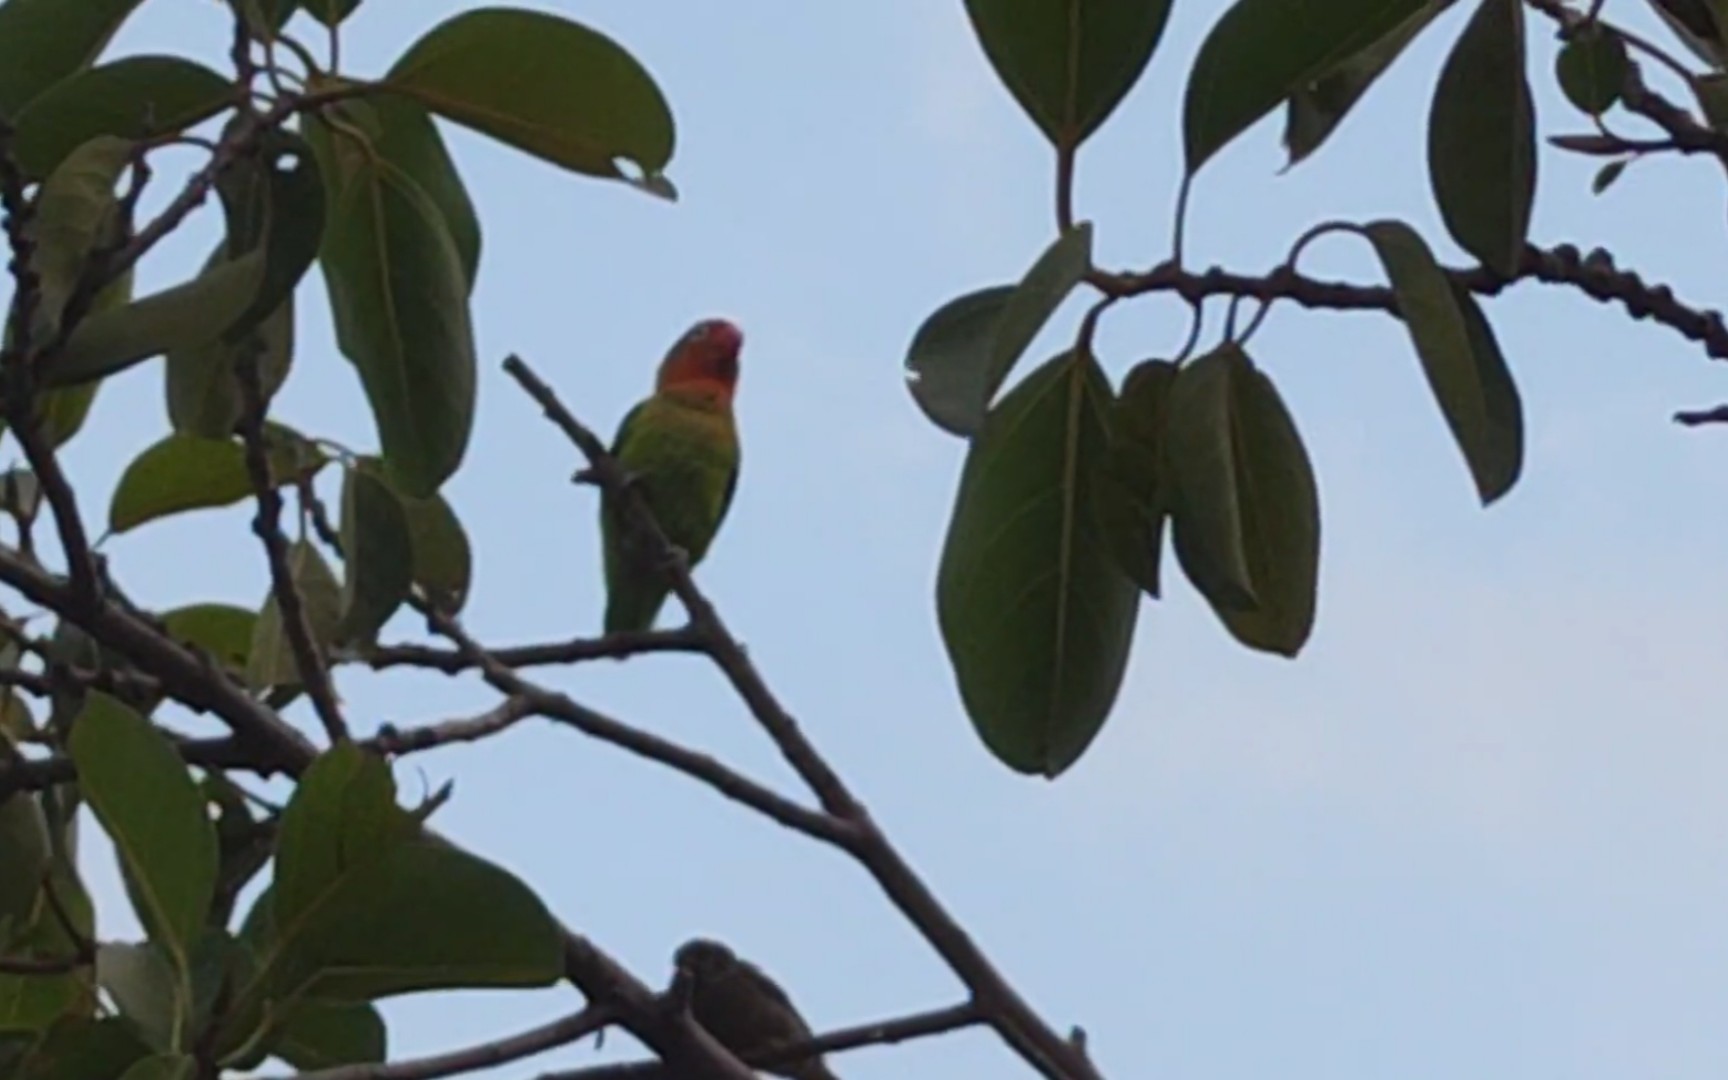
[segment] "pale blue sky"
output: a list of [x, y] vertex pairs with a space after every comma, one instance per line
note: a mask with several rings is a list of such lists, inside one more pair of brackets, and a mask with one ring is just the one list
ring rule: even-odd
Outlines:
[[[1325, 525], [1319, 622], [1303, 658], [1291, 663], [1236, 648], [1184, 583], [1146, 610], [1116, 715], [1082, 762], [1055, 784], [1009, 774], [985, 755], [961, 712], [935, 629], [933, 575], [964, 445], [927, 424], [905, 393], [899, 365], [914, 328], [956, 293], [1016, 277], [1051, 237], [1049, 150], [991, 74], [957, 1], [634, 3], [566, 0], [534, 5], [582, 19], [624, 41], [660, 79], [678, 118], [677, 206], [586, 180], [446, 128], [486, 229], [475, 316], [483, 363], [478, 429], [466, 465], [448, 489], [480, 552], [470, 628], [495, 644], [570, 635], [599, 624], [594, 495], [568, 485], [572, 452], [496, 368], [508, 351], [530, 358], [590, 424], [609, 432], [670, 340], [697, 316], [727, 315], [745, 327], [742, 484], [730, 523], [699, 576], [791, 709], [1002, 969], [1056, 1025], [1083, 1024], [1106, 1074], [1174, 1080], [1376, 1077], [1719, 1078], [1728, 1067], [1728, 733], [1718, 673], [1728, 646], [1728, 445], [1722, 432], [1679, 430], [1667, 414], [1728, 396], [1728, 379], [1678, 337], [1562, 289], [1525, 284], [1487, 308], [1524, 392], [1529, 452], [1522, 484], [1482, 513], [1397, 322], [1278, 308], [1253, 349], [1286, 393], [1319, 471]], [[958, 985], [853, 864], [668, 773], [561, 730], [530, 726], [486, 745], [413, 758], [397, 771], [407, 798], [455, 777], [441, 826], [526, 877], [557, 912], [653, 981], [665, 978], [675, 943], [695, 932], [722, 936], [782, 978], [819, 1030], [955, 1001]], [[1282, 178], [1275, 120], [1258, 127], [1208, 167], [1192, 201], [1190, 260], [1263, 270], [1317, 219], [1407, 216], [1451, 259], [1423, 174], [1427, 95], [1467, 4], [1435, 24], [1318, 156]], [[1543, 155], [1535, 240], [1602, 244], [1695, 302], [1719, 301], [1728, 255], [1722, 175], [1701, 160], [1638, 165], [1602, 200], [1587, 194], [1591, 165]], [[1162, 256], [1180, 163], [1176, 123], [1186, 66], [1222, 3], [1181, 2], [1146, 79], [1083, 154], [1078, 199], [1108, 265], [1146, 265]], [[794, 780], [715, 673], [694, 659], [669, 658], [548, 673], [559, 688], [653, 730], [690, 741], [790, 790]], [[263, 566], [239, 509], [150, 526], [112, 545], [120, 574], [149, 603], [261, 599]], [[296, 371], [277, 407], [284, 421], [364, 447], [373, 443], [357, 380], [332, 346], [320, 281], [305, 283]], [[551, 1018], [576, 1003], [569, 990], [411, 999], [388, 1006], [394, 1057], [443, 1050]], [[95, 520], [123, 463], [166, 430], [157, 366], [108, 386], [67, 457]], [[338, 684], [359, 729], [478, 711], [492, 699], [469, 681], [343, 671]], [[835, 1058], [847, 1080], [1024, 1075], [989, 1035], [977, 1033]], [[371, 1], [351, 22], [343, 53], [350, 71], [379, 72], [411, 37], [467, 3]], [[220, 63], [226, 32], [219, 4], [151, 0], [114, 51], [189, 49]], [[1112, 314], [1098, 341], [1109, 370], [1176, 348], [1187, 328], [1182, 305], [1161, 298]], [[146, 288], [190, 274], [214, 235], [214, 211], [145, 265]], [[1551, 89], [1552, 34], [1532, 28], [1533, 67], [1544, 131], [1583, 130]], [[1311, 250], [1310, 269], [1373, 279], [1364, 245], [1335, 237]], [[132, 930], [110, 868], [96, 864], [106, 934]], [[573, 1066], [629, 1053], [619, 1036], [537, 1062]], [[1042, 359], [1073, 332], [1072, 305], [1033, 350]], [[1641, 4], [1611, 2], [1608, 14], [1645, 25]]]

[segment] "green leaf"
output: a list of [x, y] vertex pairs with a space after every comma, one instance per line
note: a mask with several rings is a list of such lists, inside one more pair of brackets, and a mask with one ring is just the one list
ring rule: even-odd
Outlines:
[[[335, 640], [340, 611], [341, 589], [327, 563], [309, 540], [299, 540], [290, 549], [290, 575], [306, 614], [312, 639], [321, 651], [328, 649]], [[256, 689], [297, 686], [302, 682], [299, 664], [287, 635], [279, 605], [273, 589], [261, 609], [252, 640], [246, 675], [248, 685]]]
[[264, 251], [265, 269], [257, 291], [244, 314], [225, 328], [223, 338], [231, 344], [287, 301], [317, 256], [326, 218], [325, 194], [319, 166], [308, 143], [293, 132], [274, 130], [262, 136], [254, 156], [225, 171], [216, 183], [228, 223], [227, 252], [230, 261], [260, 248]]
[[938, 614], [944, 642], [969, 716], [990, 752], [1014, 770], [1054, 778], [1076, 762], [1100, 729], [1119, 690], [1133, 634], [1137, 589], [1118, 567], [1092, 513], [1093, 493], [1108, 457], [1108, 385], [1093, 359], [1067, 354], [1041, 365], [1001, 400], [971, 444], [942, 555], [937, 588]]
[[33, 919], [43, 879], [48, 869], [50, 852], [47, 824], [40, 804], [33, 793], [20, 790], [0, 801], [0, 866], [6, 869], [0, 877], [0, 954], [4, 952], [12, 934], [29, 926]]
[[358, 168], [366, 167], [373, 156], [385, 160], [413, 180], [438, 208], [458, 253], [464, 279], [471, 291], [476, 277], [482, 244], [481, 227], [464, 184], [430, 114], [413, 99], [399, 95], [381, 94], [368, 99], [351, 99], [326, 107], [327, 121], [311, 115], [306, 121], [309, 141], [324, 140], [321, 155], [339, 163], [339, 179], [333, 183], [327, 176], [326, 185], [340, 191]]
[[361, 0], [301, 0], [300, 7], [319, 22], [328, 27], [339, 26], [359, 5]]
[[[99, 380], [77, 385], [43, 391], [38, 395], [33, 409], [42, 437], [55, 449], [62, 447], [82, 429], [101, 385]], [[95, 316], [129, 303], [135, 275], [133, 268], [129, 268], [106, 286], [91, 300], [88, 315]], [[0, 417], [0, 431], [7, 429], [4, 419]]]
[[341, 744], [322, 754], [303, 775], [282, 817], [273, 895], [273, 914], [278, 928], [299, 922], [326, 900], [346, 872], [366, 863], [376, 864], [387, 850], [405, 841], [413, 825], [395, 802], [395, 785], [385, 760], [349, 744]]
[[1229, 344], [1183, 368], [1170, 391], [1170, 421], [1165, 450], [1171, 485], [1174, 547], [1185, 571], [1238, 641], [1256, 649], [1294, 658], [1308, 639], [1314, 620], [1320, 536], [1318, 496], [1313, 472], [1300, 437], [1273, 384], [1236, 344]]
[[273, 1054], [298, 1070], [325, 1069], [347, 1064], [385, 1061], [387, 1048], [387, 1037], [383, 1019], [373, 1006], [363, 1003], [343, 1004], [314, 1000], [302, 1000], [289, 1015], [279, 1040], [273, 1048]]
[[120, 1013], [135, 1025], [152, 1050], [161, 1051], [173, 1046], [186, 1004], [181, 997], [180, 981], [172, 959], [163, 949], [149, 942], [101, 944], [97, 949], [96, 968], [98, 982], [113, 1000]]
[[1634, 158], [1623, 158], [1605, 163], [1592, 178], [1591, 189], [1593, 195], [1600, 195], [1616, 182]]
[[[0, 975], [0, 1030], [40, 1030], [64, 1018], [89, 1017], [96, 1003], [91, 969], [81, 968], [62, 975]], [[63, 958], [72, 955], [77, 945], [43, 899], [38, 901], [34, 921], [6, 947], [7, 955], [31, 958]], [[79, 937], [87, 941], [94, 935], [94, 912], [88, 894], [65, 858], [56, 856], [49, 870], [50, 885]], [[54, 814], [48, 814], [50, 830], [54, 828]], [[69, 787], [61, 786], [55, 793], [65, 793]]]
[[[231, 505], [254, 495], [243, 442], [235, 438], [213, 439], [179, 433], [168, 435], [140, 453], [125, 469], [114, 491], [109, 510], [109, 529], [117, 535], [155, 519], [191, 510]], [[270, 422], [265, 429], [271, 476], [277, 485], [292, 483], [300, 475], [314, 475], [329, 460], [320, 449], [291, 429]]]
[[1484, 506], [1508, 492], [1522, 470], [1523, 424], [1520, 396], [1494, 338], [1474, 299], [1445, 275], [1418, 234], [1401, 222], [1387, 220], [1370, 223], [1364, 230], [1384, 265], [1431, 388], [1470, 469]]
[[[193, 347], [168, 352], [165, 364], [165, 390], [170, 421], [177, 432], [209, 438], [224, 438], [232, 433], [243, 412], [243, 400], [236, 371], [243, 349], [257, 349], [253, 362], [258, 365], [260, 390], [266, 400], [270, 400], [284, 384], [292, 366], [295, 330], [295, 308], [292, 294], [255, 327], [255, 336], [249, 344], [236, 345], [214, 338]], [[220, 262], [219, 250], [206, 265], [205, 274]]]
[[1431, 184], [1446, 228], [1459, 245], [1490, 269], [1507, 276], [1514, 274], [1526, 239], [1536, 183], [1536, 158], [1533, 105], [1525, 72], [1523, 0], [1483, 0], [1448, 56], [1435, 91], [1429, 119], [1428, 160]]
[[216, 838], [197, 788], [170, 742], [141, 716], [109, 695], [92, 691], [73, 726], [69, 748], [78, 769], [82, 790], [97, 818], [113, 842], [131, 886], [140, 919], [153, 940], [165, 948], [180, 972], [187, 972], [191, 945], [198, 939], [212, 894], [217, 866]]
[[1131, 89], [1148, 64], [1166, 26], [1171, 0], [967, 0], [966, 7], [975, 31], [994, 69], [1017, 101], [1055, 146], [1075, 148], [1097, 129]]
[[149, 1053], [149, 1049], [137, 1036], [128, 1022], [120, 1018], [110, 1017], [101, 1019], [69, 1018], [55, 1023], [35, 1050], [26, 1057], [17, 1080], [108, 1080], [127, 1075], [128, 1067]]
[[47, 89], [93, 62], [141, 0], [8, 0], [0, 6], [0, 116], [17, 118], [22, 108]]
[[[422, 497], [432, 494], [460, 465], [472, 431], [476, 385], [475, 348], [460, 257], [439, 209], [411, 178], [387, 162], [377, 161], [355, 172], [335, 200], [321, 256], [340, 348], [358, 369], [376, 422], [384, 459], [392, 483], [404, 492]], [[321, 165], [328, 176], [338, 167], [321, 151]]]
[[1370, 88], [1439, 12], [1450, 6], [1453, 0], [1428, 0], [1389, 33], [1319, 78], [1296, 89], [1288, 100], [1284, 141], [1289, 154], [1288, 169], [1317, 150]]
[[421, 37], [392, 67], [384, 82], [409, 94], [440, 115], [575, 172], [606, 178], [626, 178], [615, 162], [626, 159], [642, 172], [641, 186], [650, 187], [672, 157], [674, 124], [665, 98], [645, 67], [610, 38], [579, 24], [546, 13], [502, 8], [484, 8], [455, 15]]
[[937, 426], [967, 438], [982, 427], [991, 402], [1012, 368], [1048, 320], [1090, 268], [1092, 232], [1091, 224], [1082, 222], [1050, 245], [1015, 288], [995, 287], [964, 295], [934, 312], [916, 332], [905, 363], [914, 399]]
[[101, 134], [132, 140], [146, 140], [185, 130], [216, 114], [233, 102], [232, 82], [201, 65], [176, 56], [131, 56], [75, 74], [42, 93], [18, 114], [13, 150], [26, 178], [45, 178], [80, 145]]
[[1725, 66], [1721, 32], [1719, 28], [1721, 15], [1726, 14], [1719, 6], [1719, 0], [1651, 0], [1650, 5], [1680, 40], [1702, 61], [1719, 72]]
[[1109, 451], [1107, 466], [1100, 475], [1094, 506], [1099, 525], [1123, 571], [1150, 596], [1159, 597], [1163, 530], [1168, 508], [1163, 452], [1170, 390], [1177, 374], [1177, 366], [1169, 360], [1147, 360], [1133, 367], [1124, 380], [1122, 390], [1108, 411]]
[[38, 278], [37, 301], [32, 313], [30, 339], [33, 347], [41, 349], [58, 335], [64, 310], [84, 277], [89, 257], [118, 203], [114, 188], [134, 149], [131, 141], [102, 134], [78, 146], [42, 184], [29, 229], [34, 248], [30, 266]]
[[1323, 3], [1292, 3], [1288, 0], [1237, 0], [1212, 28], [1202, 45], [1189, 74], [1184, 100], [1183, 133], [1187, 174], [1194, 175], [1215, 153], [1297, 91], [1312, 84], [1391, 33], [1423, 7], [1427, 0], [1327, 0]]
[[471, 548], [463, 526], [446, 500], [438, 494], [426, 500], [399, 495], [406, 519], [412, 551], [412, 579], [437, 609], [451, 615], [459, 614], [465, 604], [472, 582], [473, 564]]
[[344, 563], [344, 575], [338, 640], [345, 643], [370, 642], [407, 598], [412, 585], [413, 552], [406, 511], [395, 493], [381, 478], [357, 467], [345, 471], [341, 496], [340, 533]]
[[1629, 64], [1626, 46], [1618, 34], [1604, 29], [1599, 23], [1590, 23], [1578, 31], [1565, 45], [1556, 57], [1556, 78], [1567, 98], [1576, 108], [1590, 115], [1601, 115], [1620, 100]]
[[190, 1057], [179, 1054], [159, 1054], [136, 1062], [121, 1076], [120, 1080], [192, 1080], [196, 1073], [196, 1062]]
[[264, 274], [263, 252], [254, 252], [180, 284], [83, 320], [44, 372], [44, 384], [51, 386], [71, 385], [105, 377], [154, 356], [179, 349], [194, 348], [215, 339], [246, 312]]
[[204, 649], [233, 671], [244, 672], [257, 619], [256, 613], [233, 605], [217, 603], [200, 603], [176, 608], [161, 614], [162, 625], [170, 636], [182, 643]]

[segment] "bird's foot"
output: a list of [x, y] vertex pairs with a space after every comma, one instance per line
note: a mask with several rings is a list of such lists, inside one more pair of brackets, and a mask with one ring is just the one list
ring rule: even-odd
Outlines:
[[685, 549], [675, 544], [668, 543], [661, 559], [661, 569], [670, 572], [689, 572], [689, 555]]

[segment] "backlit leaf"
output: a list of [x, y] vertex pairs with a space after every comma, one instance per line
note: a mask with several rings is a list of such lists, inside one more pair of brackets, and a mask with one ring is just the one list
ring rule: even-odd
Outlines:
[[340, 529], [344, 566], [341, 618], [337, 639], [344, 642], [370, 642], [407, 598], [412, 585], [413, 555], [406, 512], [399, 498], [383, 479], [357, 467], [345, 471], [341, 496]]
[[[191, 510], [231, 505], [254, 495], [243, 442], [236, 438], [213, 439], [179, 433], [168, 435], [139, 454], [125, 469], [111, 499], [108, 529], [119, 534], [158, 518]], [[321, 450], [291, 429], [270, 422], [265, 429], [271, 476], [278, 485], [292, 482], [297, 476], [315, 474], [327, 459]]]
[[[341, 588], [326, 561], [310, 541], [300, 540], [292, 545], [289, 558], [290, 575], [308, 622], [312, 640], [322, 654], [334, 643], [340, 614]], [[302, 677], [299, 662], [287, 634], [280, 606], [273, 589], [262, 606], [256, 625], [247, 664], [247, 683], [255, 689], [300, 686]]]

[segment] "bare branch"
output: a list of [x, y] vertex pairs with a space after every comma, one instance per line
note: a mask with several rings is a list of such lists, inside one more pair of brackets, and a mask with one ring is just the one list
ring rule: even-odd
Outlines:
[[279, 1080], [434, 1080], [506, 1064], [575, 1042], [616, 1022], [615, 1012], [604, 1006], [591, 1006], [581, 1011], [521, 1033], [443, 1054], [391, 1063], [355, 1064], [300, 1073]]
[[[528, 667], [579, 663], [599, 659], [621, 659], [644, 654], [664, 652], [703, 652], [704, 648], [700, 637], [688, 627], [671, 630], [615, 633], [593, 638], [577, 637], [565, 641], [490, 649], [490, 655], [508, 668], [517, 669]], [[379, 646], [366, 650], [361, 659], [376, 671], [396, 667], [414, 667], [454, 674], [474, 668], [474, 663], [459, 651], [414, 644]]]

